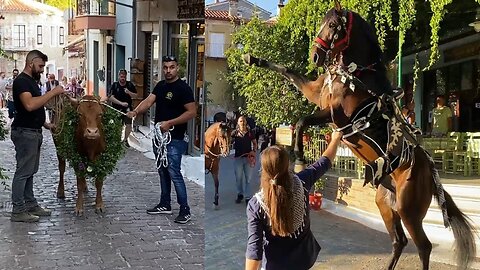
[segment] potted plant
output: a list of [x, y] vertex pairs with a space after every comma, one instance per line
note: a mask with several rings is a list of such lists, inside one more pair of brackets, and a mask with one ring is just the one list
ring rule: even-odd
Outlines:
[[321, 178], [315, 182], [314, 185], [314, 189], [312, 194], [309, 194], [309, 204], [312, 210], [320, 210], [321, 208], [323, 195], [322, 195], [321, 191], [325, 188], [326, 184], [326, 178]]

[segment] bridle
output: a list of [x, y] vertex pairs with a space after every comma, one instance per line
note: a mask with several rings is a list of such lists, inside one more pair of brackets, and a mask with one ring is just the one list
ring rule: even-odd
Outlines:
[[[351, 31], [353, 23], [353, 13], [343, 10], [343, 13], [341, 17], [341, 21], [342, 23], [336, 26], [332, 41], [331, 41], [329, 45], [326, 41], [319, 37], [325, 25], [322, 26], [314, 40], [314, 45], [325, 53], [324, 65], [328, 66], [333, 63], [336, 59], [337, 55], [341, 55], [349, 46], [350, 42]], [[345, 30], [346, 34], [342, 39], [338, 40], [339, 36], [338, 34], [342, 29]], [[318, 65], [317, 63], [319, 59], [317, 52], [315, 52], [314, 58], [314, 62]], [[338, 50], [338, 53], [332, 56], [334, 50]], [[348, 15], [348, 20], [346, 19]]]
[[[221, 157], [226, 157], [229, 155], [230, 149], [227, 137], [228, 136], [227, 131], [224, 130], [227, 128], [221, 125], [218, 127], [224, 132], [225, 136], [220, 136], [224, 139], [223, 140], [219, 138], [219, 135], [217, 134], [211, 146], [207, 145], [204, 146], [207, 148], [207, 152], [205, 156], [205, 157], [211, 160], [210, 166], [207, 171], [211, 171], [213, 164], [215, 160], [220, 158]], [[218, 143], [220, 146], [220, 153], [213, 153], [211, 149]]]

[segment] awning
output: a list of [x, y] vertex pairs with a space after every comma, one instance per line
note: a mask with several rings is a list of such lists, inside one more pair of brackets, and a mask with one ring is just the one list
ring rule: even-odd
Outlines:
[[85, 40], [85, 36], [83, 35], [80, 36], [74, 39], [66, 45], [63, 49], [63, 53], [64, 55], [67, 50], [70, 50], [76, 47], [76, 45], [80, 43]]

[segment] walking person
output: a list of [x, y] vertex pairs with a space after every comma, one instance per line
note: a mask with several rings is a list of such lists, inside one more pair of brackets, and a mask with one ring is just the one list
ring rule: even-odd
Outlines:
[[5, 87], [7, 83], [7, 80], [5, 72], [0, 72], [0, 109], [4, 109], [2, 108], [6, 107], [6, 91]]
[[9, 78], [5, 86], [6, 92], [7, 105], [8, 111], [8, 115], [9, 121], [7, 122], [7, 126], [12, 124], [13, 119], [15, 115], [15, 107], [13, 97], [13, 83], [19, 73], [19, 70], [15, 68], [12, 72], [12, 77]]
[[[125, 113], [132, 110], [132, 98], [137, 98], [137, 92], [135, 86], [131, 82], [126, 80], [127, 72], [125, 69], [121, 69], [118, 73], [118, 81], [113, 83], [108, 94], [109, 100], [114, 108], [121, 111]], [[124, 140], [124, 144], [129, 148], [128, 138], [132, 130], [132, 119], [126, 116], [122, 115], [122, 120], [125, 126]]]
[[53, 89], [57, 86], [59, 85], [59, 81], [55, 79], [55, 75], [53, 73], [49, 73], [51, 74], [48, 74], [48, 80], [45, 84], [46, 92], [47, 92]]
[[321, 248], [315, 238], [310, 228], [309, 207], [308, 193], [315, 182], [330, 168], [342, 136], [341, 132], [334, 132], [327, 148], [320, 159], [298, 174], [293, 174], [289, 168], [289, 156], [286, 150], [277, 146], [271, 146], [264, 150], [261, 156], [260, 189], [249, 202], [246, 210], [248, 222], [248, 240], [246, 252], [246, 270], [257, 270], [261, 268], [267, 270], [308, 269], [313, 266]]
[[12, 202], [13, 206], [11, 218], [12, 222], [35, 222], [39, 220], [39, 216], [49, 216], [52, 212], [39, 206], [35, 198], [33, 188], [33, 180], [34, 174], [38, 171], [40, 155], [40, 149], [43, 141], [42, 126], [49, 129], [53, 126], [46, 121], [44, 106], [50, 99], [63, 93], [63, 88], [58, 86], [42, 96], [37, 82], [44, 70], [45, 62], [49, 61], [46, 55], [37, 50], [32, 50], [27, 54], [25, 67], [22, 73], [13, 81], [13, 101], [17, 112], [14, 120], [11, 126], [11, 139], [14, 144], [16, 153], [16, 169], [12, 183]]
[[[147, 210], [147, 214], [171, 214], [171, 183], [173, 182], [177, 196], [177, 201], [180, 206], [179, 215], [175, 218], [175, 222], [184, 224], [190, 221], [191, 217], [190, 209], [187, 199], [187, 193], [184, 179], [180, 171], [182, 155], [186, 152], [188, 145], [186, 140], [187, 122], [196, 116], [197, 109], [192, 90], [189, 85], [180, 79], [178, 75], [179, 67], [177, 59], [172, 56], [164, 56], [162, 59], [163, 64], [162, 69], [166, 79], [157, 83], [151, 94], [137, 106], [134, 110], [127, 113], [127, 116], [132, 118], [144, 112], [154, 104], [156, 104], [155, 120], [155, 124], [160, 123], [160, 128], [163, 135], [169, 131], [171, 136], [171, 142], [166, 146], [167, 152], [168, 167], [164, 167], [160, 165], [158, 171], [160, 178], [161, 195], [159, 204], [152, 208]], [[153, 142], [153, 149], [156, 157], [162, 154]]]
[[234, 168], [237, 190], [237, 197], [235, 201], [237, 203], [241, 203], [244, 198], [247, 204], [250, 197], [250, 180], [255, 163], [256, 157], [257, 142], [254, 134], [249, 127], [245, 116], [239, 116], [236, 129], [231, 134], [234, 145], [235, 155]]

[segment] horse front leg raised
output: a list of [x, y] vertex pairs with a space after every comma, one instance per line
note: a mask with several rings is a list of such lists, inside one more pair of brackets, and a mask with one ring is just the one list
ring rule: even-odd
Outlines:
[[310, 126], [316, 125], [318, 126], [326, 123], [331, 119], [329, 110], [315, 110], [314, 114], [302, 117], [297, 122], [295, 126], [295, 136], [294, 151], [296, 159], [295, 164], [304, 164], [305, 162], [304, 156], [303, 135], [305, 130]]
[[98, 213], [96, 214], [105, 212], [105, 209], [102, 196], [103, 180], [105, 179], [98, 179], [98, 177], [95, 181], [96, 191], [96, 199], [95, 212]]
[[310, 81], [307, 77], [296, 72], [284, 66], [278, 64], [272, 63], [263, 59], [257, 58], [246, 53], [243, 57], [246, 64], [251, 65], [256, 65], [256, 66], [272, 70], [279, 73], [289, 80], [293, 84], [298, 88], [309, 101], [321, 107], [320, 100], [320, 91], [324, 84], [325, 77], [321, 76], [315, 81]]

